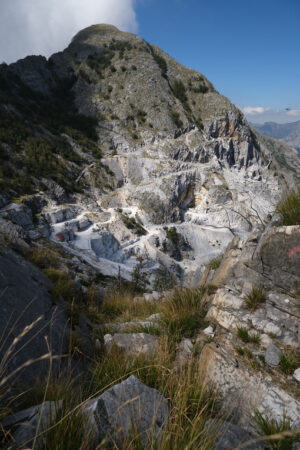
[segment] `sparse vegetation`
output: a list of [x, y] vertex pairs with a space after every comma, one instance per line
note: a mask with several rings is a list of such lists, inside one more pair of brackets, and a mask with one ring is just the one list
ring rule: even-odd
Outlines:
[[185, 87], [181, 80], [176, 80], [173, 85], [172, 88], [174, 94], [183, 105], [185, 105], [187, 102], [186, 88]]
[[[266, 439], [266, 441], [271, 448], [275, 450], [291, 450], [293, 445], [299, 438], [299, 434], [293, 433], [292, 430], [290, 420], [285, 414], [281, 420], [277, 420], [266, 415], [262, 415], [257, 409], [254, 413], [254, 418], [255, 422], [263, 433], [263, 436], [269, 437], [271, 439]], [[285, 437], [284, 433], [288, 434]], [[277, 435], [283, 435], [280, 437]], [[274, 438], [271, 438], [273, 436], [274, 434]]]
[[236, 334], [239, 339], [246, 343], [252, 343], [258, 345], [260, 342], [261, 338], [259, 334], [255, 333], [249, 333], [248, 329], [242, 326], [238, 326], [236, 329]]
[[152, 54], [154, 59], [160, 68], [162, 76], [165, 78], [167, 77], [167, 73], [168, 69], [167, 65], [166, 60], [153, 49], [153, 47], [151, 47], [152, 51]]
[[300, 365], [300, 357], [299, 352], [298, 354], [296, 350], [291, 350], [281, 355], [280, 360], [280, 370], [284, 373], [288, 375], [291, 375]]
[[117, 290], [110, 290], [105, 296], [102, 303], [99, 308], [98, 313], [98, 317], [99, 323], [108, 323], [113, 321], [120, 322], [127, 322], [145, 318], [157, 312], [158, 308], [157, 304], [141, 300], [137, 301], [133, 301], [133, 295], [134, 295], [130, 289], [122, 289], [121, 291]]
[[171, 227], [166, 229], [166, 233], [167, 237], [172, 243], [176, 245], [178, 243], [179, 237], [179, 236], [175, 227]]
[[207, 305], [205, 299], [205, 288], [199, 288], [194, 290], [190, 289], [176, 289], [174, 293], [166, 300], [163, 303], [161, 307], [162, 312], [161, 319], [165, 331], [169, 338], [170, 342], [178, 342], [183, 337], [193, 337], [198, 330], [206, 325], [204, 318], [207, 311]]
[[141, 223], [139, 223], [136, 219], [125, 214], [122, 214], [121, 218], [123, 222], [128, 229], [132, 230], [137, 234], [141, 236], [147, 234], [147, 230], [143, 227]]
[[173, 288], [176, 286], [176, 279], [174, 275], [169, 271], [165, 268], [161, 268], [156, 271], [155, 275], [155, 279], [153, 285], [153, 289], [156, 291], [162, 292]]
[[238, 326], [236, 330], [236, 334], [239, 339], [246, 343], [250, 341], [249, 333], [247, 328], [240, 326]]
[[172, 120], [177, 127], [177, 128], [181, 128], [183, 127], [183, 123], [178, 112], [172, 111], [170, 114], [170, 116]]
[[266, 292], [263, 286], [253, 286], [251, 292], [247, 294], [244, 298], [244, 301], [247, 307], [253, 311], [257, 309], [260, 305], [266, 302]]
[[284, 196], [278, 203], [276, 208], [276, 212], [280, 214], [282, 223], [282, 225], [288, 226], [293, 225], [300, 225], [300, 197], [299, 193], [295, 191], [291, 191]]
[[221, 262], [219, 259], [212, 259], [207, 265], [208, 268], [213, 270], [217, 270], [220, 266]]
[[[158, 389], [170, 401], [170, 413], [163, 440], [159, 446], [160, 450], [189, 448], [192, 442], [195, 448], [209, 448], [215, 435], [204, 430], [206, 419], [215, 415], [218, 408], [218, 396], [206, 385], [199, 382], [197, 371], [197, 360], [193, 358], [184, 372], [177, 373], [171, 370], [172, 359], [169, 353], [168, 346], [163, 342], [156, 356], [149, 360], [142, 356], [132, 357], [125, 357], [121, 350], [116, 348], [97, 362], [93, 369], [93, 378], [96, 387], [103, 390], [133, 374], [148, 386]], [[122, 447], [126, 450], [141, 449], [142, 447], [138, 445], [138, 435], [134, 433], [129, 442], [125, 442]], [[150, 448], [157, 449], [155, 442]]]

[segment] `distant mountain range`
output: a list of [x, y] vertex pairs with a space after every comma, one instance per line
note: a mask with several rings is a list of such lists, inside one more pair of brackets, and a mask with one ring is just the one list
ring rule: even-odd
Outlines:
[[267, 122], [263, 124], [250, 124], [258, 131], [262, 134], [276, 139], [281, 139], [285, 141], [289, 145], [297, 149], [300, 154], [300, 121], [290, 123], [280, 124], [273, 122]]

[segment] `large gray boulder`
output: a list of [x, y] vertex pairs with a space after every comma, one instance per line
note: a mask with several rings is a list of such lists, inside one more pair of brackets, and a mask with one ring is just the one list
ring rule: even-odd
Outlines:
[[[68, 348], [68, 330], [67, 319], [61, 307], [53, 305], [49, 291], [51, 287], [50, 281], [32, 264], [16, 253], [4, 247], [0, 251], [0, 334], [1, 338], [0, 353], [0, 358], [4, 364], [5, 370], [10, 373], [30, 360], [34, 360], [49, 352], [45, 339], [46, 335], [53, 354], [58, 355], [65, 354]], [[28, 384], [31, 380], [45, 376], [49, 369], [49, 359], [44, 361], [34, 362], [18, 372], [20, 384]], [[54, 373], [58, 370], [59, 362], [56, 358], [53, 362], [53, 369]], [[12, 346], [12, 353], [10, 358], [6, 360], [7, 351]], [[23, 332], [23, 337], [16, 343], [12, 345], [14, 339], [18, 338]], [[26, 327], [31, 327], [34, 322], [37, 322], [33, 328], [26, 331]]]
[[91, 401], [84, 411], [89, 417], [89, 424], [96, 438], [98, 444], [105, 438], [115, 445], [121, 448], [126, 438], [130, 438], [132, 431], [134, 435], [139, 434], [143, 446], [146, 446], [152, 439], [158, 441], [163, 437], [163, 433], [168, 417], [168, 402], [159, 391], [148, 387], [132, 375], [121, 383], [114, 386], [106, 391], [99, 397]]
[[265, 355], [265, 362], [270, 366], [275, 368], [279, 366], [281, 357], [283, 354], [281, 350], [275, 345], [272, 343], [270, 343], [266, 350]]

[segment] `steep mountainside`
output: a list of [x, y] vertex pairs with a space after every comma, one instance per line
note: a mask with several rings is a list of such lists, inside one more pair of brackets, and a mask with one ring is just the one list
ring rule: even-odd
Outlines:
[[263, 124], [253, 124], [253, 126], [258, 132], [262, 134], [276, 139], [280, 139], [286, 142], [290, 146], [297, 149], [300, 153], [300, 121], [289, 123], [284, 124], [280, 124], [273, 122], [267, 122]]
[[243, 237], [257, 224], [261, 224], [273, 213], [275, 205], [285, 188], [295, 186], [299, 180], [300, 159], [287, 146], [258, 136], [250, 127], [240, 111], [218, 92], [204, 76], [179, 64], [166, 54], [135, 35], [122, 32], [111, 26], [96, 25], [79, 32], [66, 50], [52, 56], [48, 61], [42, 57], [28, 57], [14, 64], [0, 66], [0, 100], [1, 216], [22, 227], [27, 239], [49, 238], [61, 244], [70, 253], [85, 260], [106, 275], [116, 275], [120, 272], [123, 278], [130, 279], [134, 267], [140, 262], [154, 282], [156, 270], [163, 268], [182, 282], [197, 282], [206, 264], [223, 253], [225, 248], [235, 235]]

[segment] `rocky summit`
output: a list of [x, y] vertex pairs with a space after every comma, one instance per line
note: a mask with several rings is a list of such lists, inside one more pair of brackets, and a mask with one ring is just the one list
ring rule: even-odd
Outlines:
[[[49, 57], [30, 56], [11, 65], [0, 64], [0, 288], [1, 306], [0, 335], [10, 334], [0, 345], [3, 363], [0, 369], [0, 378], [17, 380], [0, 401], [11, 403], [10, 397], [27, 388], [16, 375], [25, 374], [28, 380], [44, 379], [50, 354], [51, 379], [83, 376], [96, 384], [95, 399], [82, 400], [81, 422], [88, 445], [74, 448], [106, 448], [114, 441], [115, 448], [232, 448], [243, 442], [256, 439], [259, 426], [268, 420], [273, 433], [264, 428], [265, 435], [300, 427], [299, 366], [299, 249], [299, 203], [300, 155], [286, 144], [258, 134], [247, 122], [241, 111], [217, 91], [205, 76], [180, 64], [160, 49], [137, 36], [108, 25], [94, 25], [79, 32], [66, 49]], [[3, 437], [6, 446], [12, 435], [20, 448], [52, 448], [40, 426], [49, 427], [66, 402], [62, 400], [63, 391], [57, 388], [54, 393], [19, 403], [2, 423]], [[219, 417], [212, 406], [196, 405], [181, 413], [191, 421], [183, 426], [194, 436], [193, 419], [200, 427], [195, 446], [188, 447], [176, 429], [174, 386], [181, 386], [179, 380], [193, 380], [195, 376], [218, 390]], [[160, 354], [161, 374], [146, 375], [138, 365], [142, 360], [147, 368]], [[289, 213], [298, 218], [289, 222], [278, 205], [290, 191]], [[140, 447], [134, 447], [129, 438], [138, 421], [141, 431]], [[205, 408], [211, 413], [200, 425], [192, 414]], [[119, 414], [120, 403], [132, 401], [132, 395], [141, 396], [132, 409], [128, 406]], [[245, 448], [263, 448], [260, 441]], [[161, 378], [164, 385], [155, 382], [155, 376]], [[23, 348], [23, 337], [30, 343]]]

